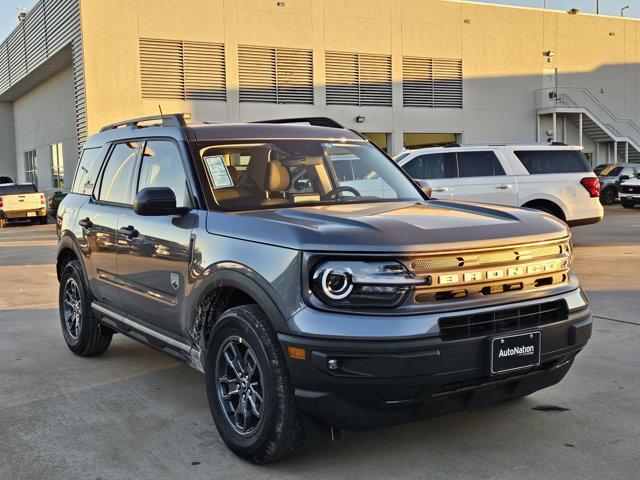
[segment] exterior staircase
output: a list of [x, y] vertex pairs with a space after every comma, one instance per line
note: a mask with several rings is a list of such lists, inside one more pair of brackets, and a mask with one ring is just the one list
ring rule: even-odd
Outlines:
[[564, 117], [579, 129], [582, 122], [582, 134], [587, 136], [596, 143], [614, 144], [617, 158], [609, 162], [640, 162], [640, 127], [637, 122], [631, 119], [620, 118], [612, 112], [586, 88], [572, 87], [557, 87], [537, 90], [537, 113], [539, 117], [556, 114], [560, 118]]

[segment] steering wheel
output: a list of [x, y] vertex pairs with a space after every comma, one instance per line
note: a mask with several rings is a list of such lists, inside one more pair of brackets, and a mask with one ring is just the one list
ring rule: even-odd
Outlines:
[[359, 192], [354, 188], [350, 186], [342, 186], [335, 188], [320, 197], [322, 201], [338, 198], [337, 197], [338, 194], [347, 191], [352, 193], [356, 196], [361, 196], [360, 192]]

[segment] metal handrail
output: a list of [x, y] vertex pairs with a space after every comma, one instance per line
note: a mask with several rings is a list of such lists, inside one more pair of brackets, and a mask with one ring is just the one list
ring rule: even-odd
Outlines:
[[[640, 128], [634, 120], [627, 118], [621, 118], [616, 115], [586, 88], [582, 87], [552, 87], [543, 89], [537, 91], [537, 98], [538, 108], [551, 108], [563, 105], [570, 107], [578, 107], [583, 108], [595, 118], [600, 119], [605, 126], [611, 130], [616, 136], [629, 136], [635, 143], [640, 145]], [[584, 98], [589, 100], [592, 105], [588, 105], [589, 102], [580, 102], [574, 92], [578, 92]], [[610, 117], [603, 121], [602, 116]], [[625, 133], [621, 133], [624, 129]]]

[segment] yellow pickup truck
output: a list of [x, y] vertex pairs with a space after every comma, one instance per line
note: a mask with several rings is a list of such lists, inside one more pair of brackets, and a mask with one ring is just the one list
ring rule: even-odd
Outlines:
[[33, 183], [28, 183], [20, 184], [11, 183], [7, 184], [0, 184], [0, 228], [4, 227], [8, 221], [12, 220], [29, 219], [33, 222], [37, 221], [42, 224], [47, 224], [47, 214], [46, 199], [44, 194], [39, 192]]

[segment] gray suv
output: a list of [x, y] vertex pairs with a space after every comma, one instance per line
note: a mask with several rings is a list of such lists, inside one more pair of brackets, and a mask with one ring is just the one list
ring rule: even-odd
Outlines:
[[[592, 324], [587, 299], [571, 269], [572, 246], [567, 225], [536, 210], [432, 200], [385, 154], [360, 134], [323, 117], [239, 124], [187, 124], [181, 114], [132, 120], [108, 126], [86, 141], [70, 194], [61, 203], [57, 215], [58, 245], [59, 310], [63, 336], [70, 350], [81, 357], [102, 354], [115, 333], [121, 333], [170, 354], [204, 373], [211, 412], [219, 433], [232, 452], [259, 464], [286, 456], [307, 437], [335, 438], [341, 429], [359, 430], [401, 423], [476, 405], [522, 397], [561, 381], [590, 337]], [[358, 179], [341, 180], [335, 171], [348, 160]]]

